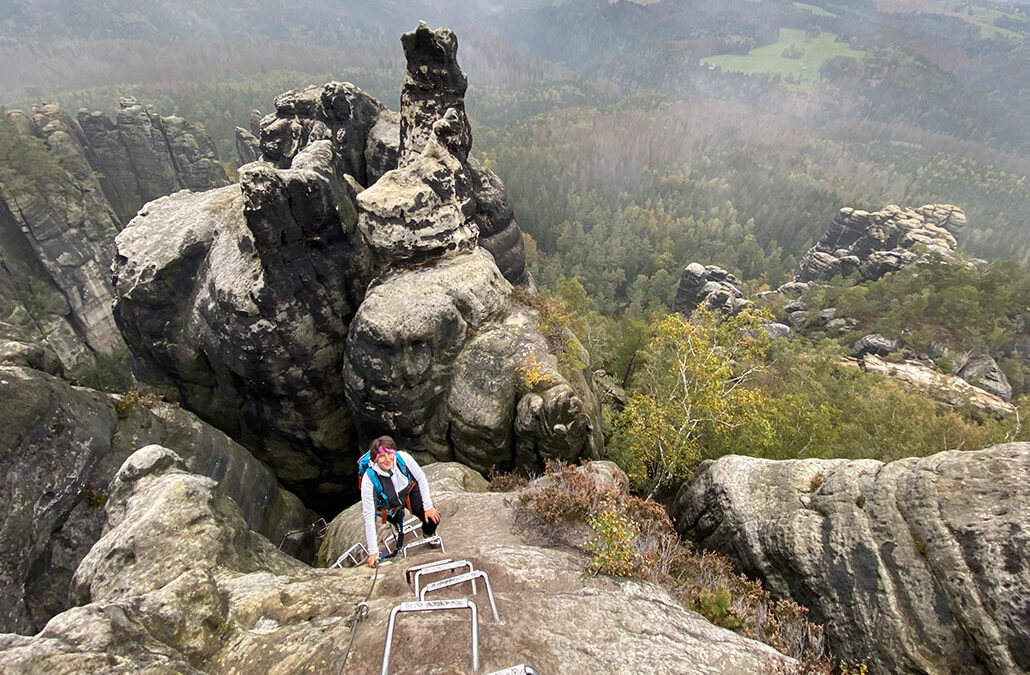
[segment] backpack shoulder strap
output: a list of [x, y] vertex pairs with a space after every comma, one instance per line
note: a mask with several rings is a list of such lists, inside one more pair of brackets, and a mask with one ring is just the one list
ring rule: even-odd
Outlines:
[[401, 472], [409, 481], [413, 480], [413, 477], [411, 473], [399, 452], [396, 455], [397, 465]]

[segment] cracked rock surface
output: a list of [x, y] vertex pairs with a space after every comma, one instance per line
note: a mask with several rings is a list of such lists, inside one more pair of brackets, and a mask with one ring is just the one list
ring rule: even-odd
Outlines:
[[737, 456], [706, 462], [678, 494], [672, 511], [678, 532], [699, 544], [727, 555], [746, 573], [757, 576], [774, 595], [789, 597], [811, 609], [813, 620], [825, 624], [829, 651], [851, 662], [867, 661], [872, 672], [941, 674], [952, 673], [1016, 674], [1030, 671], [1030, 443], [1010, 443], [976, 451], [953, 451], [884, 463], [873, 460], [807, 460], [775, 461]]

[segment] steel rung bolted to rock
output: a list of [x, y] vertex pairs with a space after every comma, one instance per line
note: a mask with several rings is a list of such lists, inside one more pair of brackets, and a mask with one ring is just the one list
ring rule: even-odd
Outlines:
[[[413, 593], [417, 599], [420, 594], [420, 580], [426, 575], [466, 568], [470, 572], [475, 571], [471, 563], [465, 560], [449, 561], [445, 563], [439, 563], [434, 565], [424, 566], [414, 574], [413, 585]], [[472, 584], [473, 595], [477, 594], [476, 583], [473, 579]]]
[[351, 562], [356, 565], [361, 563], [358, 559], [354, 557], [355, 550], [360, 548], [366, 558], [368, 557], [369, 553], [365, 547], [360, 541], [354, 545], [338, 558], [334, 564], [329, 567], [332, 568], [341, 568], [344, 558], [350, 558]]
[[537, 671], [533, 668], [523, 664], [498, 671], [488, 674], [489, 675], [538, 675]]
[[[404, 535], [418, 531], [421, 533], [421, 529], [422, 523], [418, 519], [413, 517], [404, 523], [404, 531], [403, 529]], [[395, 533], [383, 538], [383, 543], [388, 552], [392, 552], [389, 542], [397, 540], [397, 534]]]
[[389, 617], [383, 663], [381, 675], [388, 675], [393, 633], [397, 614], [407, 612], [420, 612], [458, 610], [468, 609], [471, 613], [472, 659], [472, 669], [474, 673], [478, 673], [479, 667], [478, 642], [478, 610], [475, 604], [465, 598], [452, 600], [442, 600], [411, 602], [404, 602], [394, 607]]
[[405, 578], [410, 587], [413, 582], [413, 577], [415, 573], [422, 569], [439, 565], [451, 562], [450, 557], [438, 560], [419, 564], [408, 567], [405, 572]]
[[441, 537], [438, 535], [434, 535], [434, 536], [417, 540], [405, 546], [403, 550], [403, 557], [407, 557], [409, 549], [419, 546], [430, 545], [433, 543], [439, 543], [441, 552], [446, 553]]
[[482, 578], [486, 586], [488, 596], [494, 620], [499, 623], [499, 617], [496, 608], [494, 599], [489, 581], [485, 572], [480, 570], [459, 575], [433, 582], [421, 589], [419, 599], [424, 601], [426, 596], [429, 592], [439, 590], [466, 582], [471, 582], [478, 578]]

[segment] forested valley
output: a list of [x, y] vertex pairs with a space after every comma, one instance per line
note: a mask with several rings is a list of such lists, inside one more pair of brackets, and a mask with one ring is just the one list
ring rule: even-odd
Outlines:
[[[750, 297], [792, 280], [800, 257], [819, 239], [842, 207], [876, 211], [888, 205], [956, 204], [965, 210], [969, 224], [959, 238], [963, 264], [932, 261], [880, 280], [841, 279], [806, 291], [805, 303], [852, 318], [855, 329], [782, 343], [738, 345], [741, 355], [724, 345], [722, 366], [695, 364], [715, 388], [743, 382], [739, 368], [750, 362], [746, 387], [759, 402], [711, 411], [716, 422], [680, 440], [682, 474], [699, 459], [737, 451], [774, 457], [901, 457], [1025, 437], [1018, 414], [999, 419], [939, 406], [924, 394], [840, 363], [851, 344], [866, 331], [883, 332], [946, 373], [972, 353], [989, 353], [1008, 376], [1019, 411], [1028, 381], [1025, 316], [1030, 299], [1026, 268], [1030, 260], [1030, 23], [1025, 2], [929, 3], [919, 12], [872, 0], [826, 0], [810, 3], [736, 1], [507, 3], [503, 10], [471, 0], [442, 9], [419, 4], [430, 23], [446, 23], [460, 35], [459, 57], [470, 81], [467, 104], [475, 141], [472, 153], [504, 180], [524, 235], [529, 266], [556, 322], [574, 331], [589, 353], [590, 364], [626, 390], [626, 402], [607, 410], [607, 442], [649, 490], [661, 472], [643, 454], [638, 417], [665, 395], [661, 343], [674, 352], [698, 340], [710, 346], [727, 337], [713, 326], [675, 331], [668, 323], [683, 268], [693, 262], [725, 268]], [[115, 24], [93, 21], [89, 2], [59, 22], [41, 21], [47, 3], [13, 3], [0, 16], [0, 52], [6, 65], [0, 87], [6, 107], [26, 109], [43, 100], [57, 101], [66, 109], [113, 110], [126, 95], [203, 124], [215, 140], [229, 176], [235, 172], [234, 127], [247, 127], [252, 109], [268, 112], [277, 93], [332, 80], [348, 80], [393, 108], [404, 72], [394, 44], [410, 10], [385, 2], [303, 7], [286, 23], [265, 3], [251, 4], [219, 23], [198, 6], [188, 15], [164, 5], [126, 6]], [[786, 321], [782, 299], [755, 302], [763, 318]]]

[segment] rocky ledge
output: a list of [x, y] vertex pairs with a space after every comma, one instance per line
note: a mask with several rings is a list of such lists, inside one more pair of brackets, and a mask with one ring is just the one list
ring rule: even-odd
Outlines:
[[702, 465], [693, 480], [681, 487], [673, 509], [678, 532], [699, 544], [730, 556], [744, 572], [757, 577], [774, 593], [810, 607], [813, 620], [825, 624], [828, 651], [851, 662], [867, 662], [871, 672], [930, 675], [986, 673], [1013, 675], [1030, 669], [1030, 443], [1011, 443], [977, 451], [953, 451], [884, 463], [872, 460], [812, 460], [774, 461], [730, 455]]
[[[345, 672], [380, 673], [390, 610], [413, 597], [400, 560], [373, 573], [368, 567], [314, 570], [279, 552], [273, 544], [248, 528], [236, 503], [218, 491], [213, 480], [189, 473], [175, 452], [151, 445], [129, 457], [111, 484], [104, 534], [75, 571], [73, 589], [75, 607], [53, 618], [36, 637], [0, 633], [0, 670], [11, 675], [133, 672], [195, 674], [337, 672], [352, 634], [349, 619], [357, 602], [368, 596], [368, 618], [357, 625]], [[483, 487], [461, 467], [438, 464], [427, 468], [444, 521], [440, 529], [450, 557], [467, 560], [488, 574], [501, 622], [494, 622], [483, 586], [472, 598], [479, 608], [480, 672], [489, 672], [527, 662], [542, 672], [648, 674], [657, 672], [716, 673], [788, 672], [796, 664], [766, 646], [717, 627], [684, 608], [662, 589], [646, 582], [585, 576], [586, 555], [578, 549], [535, 546], [513, 531], [513, 507], [505, 494], [464, 491]], [[468, 619], [407, 614], [399, 617], [393, 641], [394, 665], [404, 662], [407, 672], [465, 672], [471, 659]], [[425, 548], [407, 561], [416, 565], [442, 556]], [[359, 527], [359, 515], [349, 511], [340, 517]], [[441, 593], [437, 598], [467, 595], [467, 589]], [[346, 536], [340, 525], [331, 536]]]
[[966, 225], [966, 215], [960, 207], [946, 204], [933, 204], [914, 208], [906, 208], [890, 205], [880, 211], [870, 212], [849, 208], [842, 208], [819, 242], [805, 253], [798, 265], [796, 280], [803, 282], [830, 279], [838, 275], [846, 277], [858, 272], [864, 280], [875, 280], [892, 271], [896, 271], [914, 263], [919, 258], [913, 247], [920, 244], [929, 252], [948, 258], [953, 255], [956, 245], [955, 235]]

